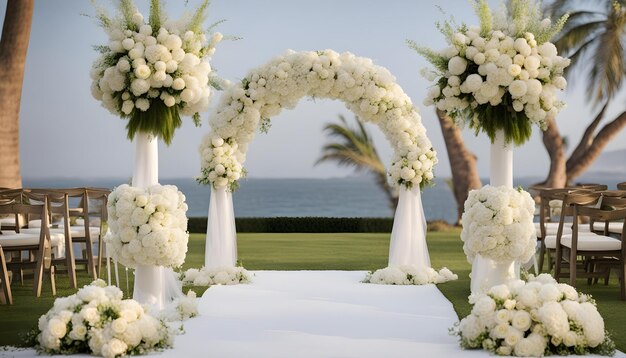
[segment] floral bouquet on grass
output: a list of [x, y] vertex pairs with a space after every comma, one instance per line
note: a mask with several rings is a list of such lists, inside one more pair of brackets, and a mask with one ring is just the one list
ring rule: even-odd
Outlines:
[[91, 72], [93, 96], [113, 114], [129, 119], [127, 126], [129, 140], [133, 138], [135, 133], [139, 131], [153, 134], [162, 138], [167, 145], [171, 142], [174, 132], [182, 123], [180, 116], [192, 116], [196, 125], [200, 124], [199, 113], [207, 110], [212, 86], [218, 88], [218, 80], [214, 78], [208, 60], [215, 50], [216, 45], [223, 37], [219, 32], [208, 36], [202, 28], [209, 0], [205, 0], [195, 12], [175, 21], [167, 19], [161, 8], [160, 0], [151, 0], [150, 14], [147, 22], [131, 0], [120, 0], [119, 5], [119, 15], [113, 19], [101, 8], [97, 8], [97, 19], [109, 38], [109, 44], [95, 47], [101, 53], [94, 63]]
[[435, 284], [444, 283], [450, 281], [457, 280], [458, 276], [445, 267], [438, 271], [430, 267], [421, 268], [416, 266], [408, 265], [391, 266], [368, 273], [363, 282], [366, 283], [396, 285], [420, 285], [432, 283]]
[[605, 330], [603, 319], [599, 313], [595, 303], [590, 296], [580, 294], [572, 287], [566, 284], [559, 284], [549, 274], [543, 274], [536, 277], [531, 276], [528, 282], [518, 281], [492, 287], [487, 294], [470, 295], [470, 302], [473, 306], [471, 314], [463, 319], [451, 330], [451, 334], [459, 336], [461, 347], [468, 349], [485, 349], [498, 355], [531, 356], [537, 357], [550, 354], [567, 355], [574, 354], [581, 355], [592, 354], [613, 355], [616, 347]]
[[526, 0], [510, 0], [502, 12], [492, 12], [486, 0], [477, 0], [474, 5], [480, 21], [480, 27], [470, 27], [447, 22], [438, 26], [450, 46], [439, 52], [419, 46], [412, 41], [408, 41], [413, 48], [435, 67], [434, 71], [424, 71], [425, 77], [436, 83], [429, 91], [425, 104], [430, 105], [434, 104], [439, 110], [444, 111], [458, 122], [466, 120], [476, 133], [483, 130], [493, 142], [497, 131], [503, 130], [506, 143], [513, 142], [518, 145], [529, 139], [532, 131], [531, 124], [536, 124], [544, 131], [548, 119], [555, 116], [564, 105], [556, 99], [557, 92], [566, 88], [566, 81], [563, 75], [564, 69], [570, 64], [570, 60], [557, 55], [557, 49], [549, 40], [560, 31], [567, 19], [567, 14], [553, 24], [549, 19], [542, 19], [541, 4]]
[[39, 319], [37, 333], [38, 349], [49, 354], [66, 354], [87, 353], [98, 356], [113, 357], [146, 353], [151, 350], [167, 348], [172, 345], [173, 335], [164, 322], [150, 315], [138, 302], [129, 299], [123, 300], [123, 294], [117, 287], [108, 286], [100, 279], [80, 289], [76, 294], [66, 297], [56, 299], [53, 308]]
[[520, 189], [515, 189], [504, 186], [494, 187], [487, 185], [480, 189], [470, 191], [464, 206], [464, 212], [462, 216], [462, 227], [461, 238], [464, 243], [463, 250], [471, 264], [477, 254], [498, 262], [502, 262], [514, 260], [525, 263], [534, 255], [536, 248], [535, 228], [533, 222], [535, 204], [529, 193]]
[[191, 268], [182, 273], [181, 279], [184, 284], [189, 284], [195, 286], [226, 285], [232, 285], [242, 283], [248, 283], [252, 281], [250, 273], [242, 267], [227, 267], [219, 269], [207, 270], [204, 266], [200, 269]]
[[112, 256], [125, 266], [134, 268], [138, 265], [152, 265], [170, 267], [177, 267], [183, 264], [186, 256], [189, 235], [187, 231], [187, 224], [185, 195], [172, 185], [155, 185], [146, 189], [136, 188], [125, 184], [118, 187], [110, 194], [107, 206], [109, 217], [108, 221], [111, 232], [108, 241]]

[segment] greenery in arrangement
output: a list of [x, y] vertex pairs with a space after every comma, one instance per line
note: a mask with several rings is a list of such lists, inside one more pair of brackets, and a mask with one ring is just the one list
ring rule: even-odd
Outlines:
[[167, 18], [159, 0], [150, 0], [150, 12], [147, 23], [132, 0], [119, 0], [117, 17], [110, 17], [103, 7], [96, 6], [96, 20], [109, 36], [109, 44], [94, 47], [101, 54], [94, 63], [91, 72], [93, 96], [112, 113], [128, 120], [127, 128], [128, 138], [132, 140], [137, 132], [149, 133], [162, 138], [166, 144], [171, 143], [175, 130], [182, 125], [181, 116], [191, 116], [196, 126], [200, 125], [200, 112], [207, 111], [212, 88], [220, 89], [220, 80], [215, 77], [208, 61], [223, 36], [219, 33], [212, 33], [213, 25], [206, 30], [201, 27], [207, 16], [208, 0], [203, 1], [195, 11], [176, 21]]
[[443, 50], [437, 51], [417, 45], [414, 41], [408, 40], [408, 44], [427, 60], [435, 69], [423, 71], [424, 76], [434, 83], [424, 104], [435, 105], [440, 110], [444, 111], [459, 123], [467, 123], [477, 134], [481, 131], [485, 132], [493, 142], [498, 131], [503, 130], [505, 141], [520, 145], [530, 138], [533, 123], [545, 130], [548, 120], [556, 115], [564, 104], [556, 99], [556, 92], [565, 88], [567, 83], [562, 74], [571, 61], [557, 55], [556, 47], [548, 41], [563, 28], [568, 16], [564, 15], [554, 23], [549, 19], [543, 19], [540, 2], [525, 0], [511, 0], [500, 11], [495, 12], [490, 9], [486, 0], [473, 2], [480, 25], [473, 28], [464, 24], [458, 25], [452, 20], [436, 24], [449, 46]]
[[[369, 271], [386, 265], [388, 257], [389, 243], [389, 234], [360, 233], [322, 234], [311, 233], [305, 234], [292, 233], [282, 234], [272, 233], [244, 234], [239, 233], [238, 238], [239, 257], [249, 270], [358, 270]], [[427, 238], [433, 266], [446, 266], [459, 275], [459, 279], [437, 286], [453, 304], [458, 315], [463, 318], [470, 313], [471, 307], [468, 301], [470, 282], [469, 276], [470, 268], [462, 249], [462, 243], [459, 239], [460, 230], [442, 232], [429, 232]], [[13, 283], [14, 305], [0, 305], [0, 345], [22, 345], [22, 335], [34, 327], [39, 317], [50, 309], [54, 298], [47, 286], [40, 298], [33, 297], [29, 279], [26, 279], [25, 284]], [[623, 323], [626, 318], [626, 306], [619, 298], [619, 283], [614, 273], [608, 285], [598, 284], [588, 286], [585, 280], [578, 280], [578, 289], [587, 294], [592, 294], [598, 305], [598, 309], [605, 319], [606, 327], [619, 350], [626, 351], [626, 336], [623, 331]], [[204, 259], [205, 236], [201, 234], [193, 234], [190, 239], [188, 256], [184, 265], [185, 269], [202, 266]], [[120, 285], [126, 297], [133, 290], [132, 271], [126, 275], [124, 268], [120, 267]], [[59, 273], [57, 277], [58, 296], [67, 296], [77, 292], [69, 288], [69, 282], [66, 275]], [[79, 287], [92, 281], [85, 272], [79, 272]], [[194, 287], [199, 297], [203, 294], [203, 287]]]

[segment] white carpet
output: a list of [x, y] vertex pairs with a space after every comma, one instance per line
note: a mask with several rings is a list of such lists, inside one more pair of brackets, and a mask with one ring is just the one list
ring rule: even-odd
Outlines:
[[[448, 334], [448, 329], [458, 320], [451, 304], [434, 285], [414, 286], [397, 286], [366, 284], [360, 283], [366, 273], [361, 271], [256, 271], [251, 285], [215, 286], [206, 291], [199, 303], [200, 316], [185, 322], [186, 334], [176, 337], [174, 349], [152, 355], [156, 357], [255, 357], [289, 358], [372, 357], [490, 357], [486, 351], [463, 351], [458, 345], [456, 338]], [[34, 350], [17, 352], [0, 352], [0, 356], [34, 356]], [[615, 356], [626, 357], [620, 352]]]

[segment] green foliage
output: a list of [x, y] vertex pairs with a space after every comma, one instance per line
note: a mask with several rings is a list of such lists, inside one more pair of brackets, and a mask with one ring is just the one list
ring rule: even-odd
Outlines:
[[[201, 4], [196, 10], [188, 25], [188, 29], [196, 33], [202, 33], [202, 23], [206, 20], [207, 16], [207, 9], [209, 5], [209, 0], [204, 0]], [[212, 26], [219, 24], [218, 22]]]
[[125, 21], [127, 28], [133, 31], [137, 31], [137, 26], [133, 20], [133, 15], [137, 10], [132, 0], [120, 0], [119, 9]]
[[183, 124], [179, 114], [178, 106], [167, 107], [162, 100], [156, 98], [151, 100], [151, 104], [147, 111], [142, 111], [135, 107], [131, 113], [129, 121], [126, 127], [128, 139], [132, 140], [137, 132], [142, 132], [152, 134], [161, 138], [165, 144], [169, 145], [173, 138], [175, 130]]
[[448, 60], [443, 56], [437, 52], [433, 50], [423, 46], [419, 46], [415, 41], [408, 39], [406, 41], [407, 45], [421, 55], [439, 71], [444, 74], [448, 69]]
[[488, 35], [493, 29], [493, 16], [488, 4], [486, 0], [476, 0], [473, 5], [477, 16], [478, 16], [480, 24], [480, 35], [484, 37]]
[[111, 18], [109, 16], [105, 8], [104, 8], [98, 4], [96, 0], [92, 0], [92, 4], [95, 9], [96, 13], [95, 17], [98, 22], [99, 26], [106, 30], [110, 28], [111, 27], [113, 22]]
[[[516, 145], [520, 145], [526, 142], [531, 137], [532, 131], [532, 126], [531, 122], [527, 117], [524, 112], [517, 112], [512, 108], [510, 95], [507, 93], [503, 98], [503, 102], [497, 106], [493, 106], [488, 103], [480, 105], [473, 110], [473, 115], [476, 119], [480, 118], [480, 121], [474, 120], [469, 121], [470, 128], [474, 129], [476, 135], [482, 131], [489, 137], [493, 144], [496, 134], [499, 130], [503, 130], [505, 141]], [[467, 116], [471, 115], [468, 112]]]
[[[264, 232], [281, 233], [295, 233], [299, 232], [316, 233], [347, 232], [368, 233], [383, 232], [390, 233], [393, 223], [393, 218], [340, 218], [318, 217], [270, 217], [266, 218], [236, 218], [236, 224], [237, 232], [256, 233]], [[188, 231], [194, 233], [201, 233], [206, 232], [207, 226], [207, 217], [195, 217], [188, 220]]]
[[154, 35], [158, 34], [158, 31], [162, 25], [162, 23], [164, 20], [163, 14], [161, 8], [161, 4], [160, 0], [150, 0], [150, 6], [149, 23], [152, 28], [152, 31]]

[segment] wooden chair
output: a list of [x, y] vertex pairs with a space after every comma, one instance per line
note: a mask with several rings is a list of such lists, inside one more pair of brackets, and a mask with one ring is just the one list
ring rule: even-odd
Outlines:
[[618, 183], [616, 186], [618, 190], [626, 190], [626, 182], [621, 182], [623, 183]]
[[[581, 256], [590, 257], [593, 263], [592, 268], [587, 274], [588, 276], [595, 277], [602, 275], [602, 271], [596, 271], [594, 267], [609, 266], [605, 272], [610, 272], [610, 266], [617, 266], [620, 282], [620, 296], [622, 300], [626, 300], [626, 248], [623, 243], [626, 233], [626, 197], [612, 196], [603, 196], [600, 208], [594, 207], [580, 207], [577, 211], [577, 215], [584, 215], [590, 217], [593, 221], [616, 222], [620, 222], [622, 230], [617, 234], [606, 233], [603, 235], [598, 235], [597, 241], [591, 241], [591, 246], [584, 248], [578, 248], [577, 253]], [[575, 276], [569, 280], [575, 280]]]
[[[563, 207], [563, 199], [567, 194], [574, 193], [585, 193], [591, 191], [588, 189], [583, 189], [572, 187], [566, 188], [545, 188], [540, 191], [540, 203], [539, 222], [536, 224], [537, 236], [540, 246], [539, 261], [538, 264], [540, 272], [543, 268], [544, 259], [546, 252], [548, 255], [548, 270], [552, 270], [552, 254], [556, 249], [556, 239], [561, 219], [567, 224], [563, 228], [563, 233], [567, 234], [571, 234], [572, 230], [572, 223], [564, 219], [573, 216], [569, 207]], [[556, 221], [553, 220], [554, 216], [551, 213], [552, 209], [549, 204], [554, 201], [560, 202], [560, 212]], [[584, 231], [588, 230], [586, 226], [579, 226], [580, 230]]]
[[25, 203], [13, 202], [0, 205], [0, 214], [12, 214], [16, 216], [21, 215], [27, 217], [30, 215], [39, 215], [42, 219], [42, 227], [38, 234], [19, 233], [20, 226], [16, 218], [15, 228], [15, 232], [0, 234], [0, 245], [5, 253], [18, 252], [20, 257], [22, 252], [29, 252], [29, 259], [25, 261], [20, 260], [16, 261], [10, 260], [4, 263], [7, 269], [34, 269], [34, 279], [33, 292], [38, 298], [41, 294], [44, 273], [49, 272], [50, 276], [51, 286], [53, 295], [56, 295], [56, 290], [54, 276], [54, 266], [52, 265], [51, 248], [48, 225], [47, 198], [43, 197], [44, 203], [33, 205]]
[[[49, 227], [52, 248], [62, 247], [62, 249], [53, 250], [53, 263], [64, 265], [68, 274], [71, 288], [77, 288], [76, 267], [75, 256], [73, 250], [73, 246], [72, 233], [69, 216], [69, 202], [67, 193], [54, 189], [32, 189], [24, 192], [23, 196], [25, 201], [32, 203], [43, 203], [44, 197], [47, 199], [49, 218], [49, 222], [52, 222], [53, 214], [61, 215], [61, 225], [58, 227]], [[29, 228], [22, 228], [20, 232], [31, 233], [38, 233], [41, 228]]]
[[0, 248], [0, 284], [1, 288], [0, 295], [0, 304], [13, 304], [11, 289], [10, 284], [9, 272], [7, 268], [5, 256], [1, 245]]

